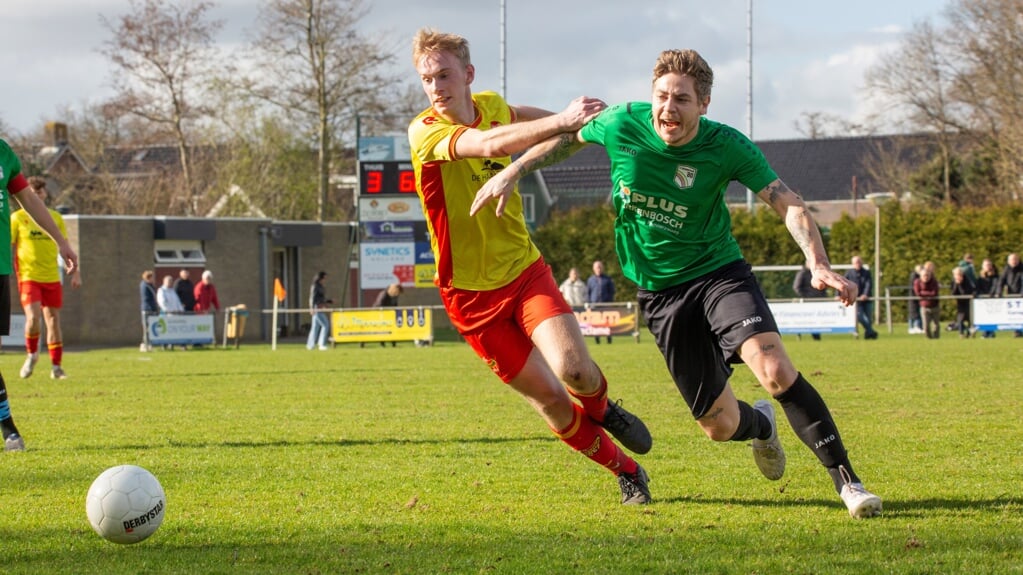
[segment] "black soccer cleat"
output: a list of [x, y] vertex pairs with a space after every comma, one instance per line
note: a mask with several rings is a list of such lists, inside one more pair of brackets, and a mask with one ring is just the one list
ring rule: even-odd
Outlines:
[[648, 487], [649, 477], [643, 468], [637, 464], [636, 472], [632, 474], [621, 472], [617, 477], [622, 496], [622, 505], [639, 505], [648, 504], [653, 500]]
[[616, 402], [608, 402], [603, 421], [599, 424], [626, 448], [637, 454], [645, 454], [649, 452], [652, 446], [652, 438], [648, 429], [641, 419], [624, 409], [621, 405], [621, 399]]

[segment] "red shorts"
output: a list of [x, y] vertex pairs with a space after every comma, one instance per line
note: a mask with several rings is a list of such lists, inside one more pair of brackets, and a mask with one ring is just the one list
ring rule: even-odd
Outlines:
[[58, 282], [41, 283], [30, 280], [22, 281], [18, 283], [21, 305], [25, 307], [40, 301], [42, 306], [52, 308], [58, 309], [62, 307], [62, 284]]
[[534, 347], [530, 337], [536, 326], [546, 319], [572, 312], [558, 288], [550, 268], [541, 257], [527, 268], [511, 283], [498, 289], [486, 291], [473, 291], [450, 288], [440, 289], [441, 297], [452, 323], [473, 349], [506, 384], [521, 371]]

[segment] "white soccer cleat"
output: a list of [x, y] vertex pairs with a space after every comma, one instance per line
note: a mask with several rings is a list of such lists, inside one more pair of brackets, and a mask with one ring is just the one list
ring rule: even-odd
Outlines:
[[16, 451], [25, 451], [25, 445], [24, 441], [19, 434], [13, 433], [5, 439], [4, 446], [5, 451], [15, 452]]
[[882, 501], [880, 497], [866, 490], [862, 484], [858, 482], [851, 482], [850, 477], [844, 467], [840, 467], [840, 472], [845, 482], [841, 489], [840, 494], [841, 498], [848, 508], [850, 516], [857, 519], [868, 518], [881, 515], [882, 510]]
[[26, 378], [30, 377], [33, 373], [34, 367], [38, 360], [38, 353], [34, 354], [28, 354], [24, 363], [20, 370], [19, 374], [21, 378]]
[[770, 422], [772, 427], [771, 435], [767, 440], [753, 439], [752, 446], [755, 463], [765, 477], [771, 480], [778, 480], [784, 475], [786, 458], [778, 436], [773, 407], [769, 400], [758, 400], [752, 407], [766, 416]]

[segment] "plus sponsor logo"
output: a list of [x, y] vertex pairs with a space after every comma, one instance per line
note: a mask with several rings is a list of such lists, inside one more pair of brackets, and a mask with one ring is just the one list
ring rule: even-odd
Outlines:
[[485, 159], [483, 163], [483, 174], [472, 174], [472, 181], [477, 182], [484, 183], [487, 181], [497, 173], [504, 169], [505, 166], [500, 162], [496, 162], [490, 159]]
[[626, 185], [620, 183], [619, 190], [620, 196], [624, 202], [625, 209], [634, 213], [637, 217], [648, 220], [655, 225], [674, 231], [681, 230], [684, 224], [683, 220], [687, 217], [688, 207], [669, 198], [657, 197], [630, 190]]

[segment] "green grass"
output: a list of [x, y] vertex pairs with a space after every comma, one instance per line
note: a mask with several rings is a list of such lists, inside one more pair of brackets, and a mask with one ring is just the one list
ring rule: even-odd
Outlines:
[[[867, 522], [850, 519], [821, 467], [785, 424], [781, 430], [790, 466], [781, 482], [761, 478], [745, 445], [712, 443], [694, 424], [647, 333], [639, 345], [623, 339], [590, 348], [611, 380], [612, 394], [645, 419], [656, 440], [653, 451], [638, 458], [651, 474], [654, 505], [623, 508], [614, 477], [558, 442], [522, 399], [501, 384], [464, 344], [443, 342], [433, 348], [343, 346], [329, 352], [310, 352], [292, 343], [272, 352], [267, 345], [245, 345], [241, 349], [140, 353], [135, 349], [66, 352], [68, 381], [48, 380], [46, 360], [32, 379], [18, 380], [19, 352], [0, 355], [15, 416], [30, 449], [23, 453], [0, 453], [0, 573], [77, 573], [609, 573], [704, 574], [1023, 573], [1023, 420], [1023, 342], [1004, 333], [992, 341], [883, 334], [879, 342], [854, 341], [848, 336], [825, 336], [822, 342], [786, 337], [789, 353], [829, 403], [858, 471], [871, 489], [884, 497], [885, 515]], [[168, 496], [166, 520], [156, 535], [138, 545], [121, 546], [105, 542], [92, 532], [84, 512], [85, 491], [103, 469], [123, 462], [144, 466], [159, 478]], [[737, 396], [750, 401], [767, 396], [743, 367], [732, 380]]]

